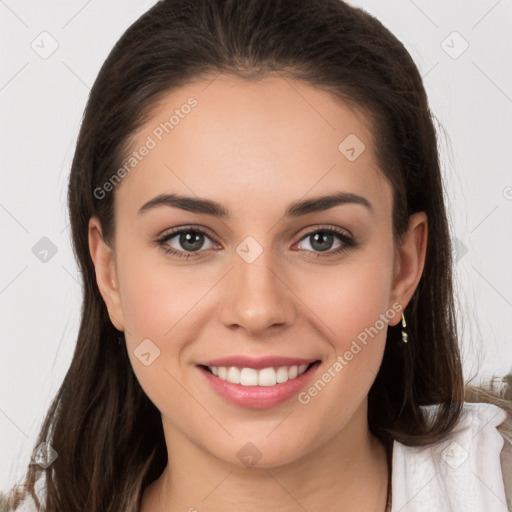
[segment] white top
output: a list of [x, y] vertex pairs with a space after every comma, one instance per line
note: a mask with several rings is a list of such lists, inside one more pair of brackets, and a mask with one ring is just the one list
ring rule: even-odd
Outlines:
[[[507, 413], [499, 407], [485, 403], [470, 403], [465, 401], [461, 418], [456, 428], [443, 442], [425, 447], [408, 447], [396, 441], [393, 445], [392, 476], [392, 512], [512, 512], [512, 505], [508, 508], [506, 499], [512, 504], [512, 495], [506, 498], [505, 484], [509, 494], [512, 494], [512, 439], [505, 438], [496, 428], [506, 419]], [[14, 512], [37, 512], [34, 501], [28, 497]], [[422, 406], [430, 414], [438, 406]], [[502, 450], [507, 461], [502, 468], [500, 457]]]
[[[493, 404], [465, 402], [463, 414], [457, 426], [447, 439], [437, 444], [424, 447], [408, 447], [395, 441], [393, 445], [392, 478], [392, 512], [509, 512], [505, 490], [505, 480], [509, 489], [512, 485], [512, 472], [510, 466], [510, 456], [512, 445], [512, 439], [507, 439], [496, 429], [506, 418], [508, 413]], [[508, 461], [507, 466], [501, 466], [500, 453], [507, 443]], [[425, 406], [424, 409], [433, 411], [436, 406]], [[510, 504], [512, 496], [507, 496]]]

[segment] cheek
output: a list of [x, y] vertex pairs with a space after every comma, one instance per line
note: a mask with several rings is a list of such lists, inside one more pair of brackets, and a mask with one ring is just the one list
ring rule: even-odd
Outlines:
[[139, 342], [146, 338], [154, 339], [159, 345], [163, 339], [172, 336], [173, 330], [178, 331], [182, 328], [181, 320], [193, 314], [192, 307], [201, 299], [201, 290], [197, 285], [197, 271], [190, 267], [169, 265], [166, 261], [164, 255], [157, 252], [161, 250], [153, 247], [144, 247], [140, 241], [134, 243], [126, 239], [124, 252], [118, 263], [118, 271], [122, 284], [122, 309], [127, 332], [131, 336], [133, 343]]
[[[321, 328], [323, 337], [330, 346], [329, 354], [323, 370], [317, 377], [317, 384], [310, 390], [306, 390], [301, 403], [313, 403], [305, 409], [314, 410], [320, 414], [325, 409], [332, 410], [338, 422], [343, 422], [349, 410], [356, 407], [364, 399], [376, 376], [382, 361], [389, 323], [394, 317], [395, 312], [389, 303], [392, 280], [393, 246], [382, 241], [382, 245], [376, 244], [375, 250], [361, 251], [348, 258], [338, 267], [316, 279], [310, 277], [301, 292], [306, 297], [314, 312], [322, 320], [316, 324]], [[342, 404], [342, 408], [333, 405]]]
[[194, 319], [198, 309], [196, 304], [205, 292], [190, 286], [190, 282], [179, 269], [173, 269], [144, 264], [140, 258], [133, 267], [125, 264], [125, 285], [123, 289], [123, 314], [125, 318], [127, 351], [135, 374], [140, 385], [146, 394], [159, 410], [168, 414], [174, 410], [193, 412], [195, 405], [186, 391], [186, 368], [182, 365], [184, 352], [198, 334]]
[[374, 325], [389, 307], [389, 299], [392, 281], [392, 250], [381, 249], [374, 255], [370, 253], [358, 253], [338, 266], [301, 278], [301, 286], [300, 297], [306, 297], [307, 303], [323, 322], [325, 336], [337, 350], [344, 350], [347, 345], [361, 333]]
[[[163, 260], [155, 265], [154, 252], [158, 249], [143, 247], [141, 242], [133, 243], [126, 238], [118, 242], [120, 256], [117, 263], [117, 270], [121, 284], [121, 297], [127, 349], [132, 366], [139, 382], [149, 397], [160, 405], [165, 402], [163, 396], [176, 396], [179, 387], [173, 377], [182, 381], [181, 370], [179, 366], [181, 354], [189, 336], [193, 336], [192, 322], [194, 314], [194, 303], [200, 299], [200, 291], [191, 287], [186, 268], [172, 268]], [[182, 336], [185, 331], [187, 336]]]
[[302, 420], [311, 423], [311, 429], [322, 429], [325, 436], [333, 435], [344, 427], [365, 400], [379, 370], [385, 348], [389, 321], [393, 319], [395, 311], [388, 305], [390, 280], [384, 277], [382, 266], [377, 265], [360, 272], [354, 269], [338, 280], [329, 280], [323, 289], [323, 293], [318, 292], [316, 297], [312, 297], [313, 303], [318, 305], [315, 310], [322, 320], [323, 328], [323, 337], [330, 346], [329, 355], [322, 368], [310, 385], [299, 394], [298, 399], [301, 406], [297, 413]]

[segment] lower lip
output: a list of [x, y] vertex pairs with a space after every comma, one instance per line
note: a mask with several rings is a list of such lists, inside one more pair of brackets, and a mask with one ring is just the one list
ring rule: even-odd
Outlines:
[[234, 384], [223, 380], [215, 376], [203, 367], [197, 366], [212, 387], [218, 394], [229, 402], [238, 406], [243, 407], [261, 409], [274, 407], [281, 404], [297, 394], [300, 390], [304, 388], [308, 382], [314, 375], [320, 363], [318, 361], [305, 372], [299, 376], [284, 383], [277, 384], [273, 386], [246, 386], [239, 384]]

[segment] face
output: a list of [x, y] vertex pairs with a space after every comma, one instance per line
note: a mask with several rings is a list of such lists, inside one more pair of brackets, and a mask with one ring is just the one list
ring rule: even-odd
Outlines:
[[[137, 162], [114, 189], [116, 234], [112, 248], [102, 244], [98, 220], [90, 219], [90, 245], [99, 285], [115, 327], [125, 332], [129, 358], [142, 388], [161, 413], [168, 445], [178, 439], [196, 448], [202, 455], [241, 465], [251, 457], [258, 467], [290, 463], [339, 438], [354, 439], [367, 428], [367, 395], [381, 364], [388, 325], [396, 325], [421, 275], [426, 240], [425, 217], [415, 216], [402, 247], [394, 247], [392, 225], [392, 188], [378, 168], [371, 139], [371, 127], [364, 115], [320, 90], [289, 80], [271, 77], [257, 83], [220, 75], [214, 80], [193, 83], [171, 93], [157, 106], [147, 124], [131, 139]], [[174, 196], [161, 202], [151, 200], [164, 195]], [[338, 196], [337, 200], [319, 201], [324, 196]]]

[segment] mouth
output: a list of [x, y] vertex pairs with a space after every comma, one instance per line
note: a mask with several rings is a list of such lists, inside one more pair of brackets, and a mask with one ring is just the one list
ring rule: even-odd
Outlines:
[[308, 362], [301, 360], [301, 364], [286, 364], [256, 368], [252, 366], [220, 366], [204, 364], [197, 364], [196, 366], [210, 387], [224, 400], [239, 407], [261, 409], [275, 407], [285, 402], [298, 394], [313, 379], [317, 369], [321, 364], [321, 359]]
[[268, 367], [260, 369], [249, 367], [223, 366], [218, 366], [198, 365], [202, 368], [221, 380], [234, 384], [239, 384], [243, 386], [262, 386], [269, 387], [279, 385], [295, 379], [304, 374], [320, 361], [316, 360], [308, 364]]

